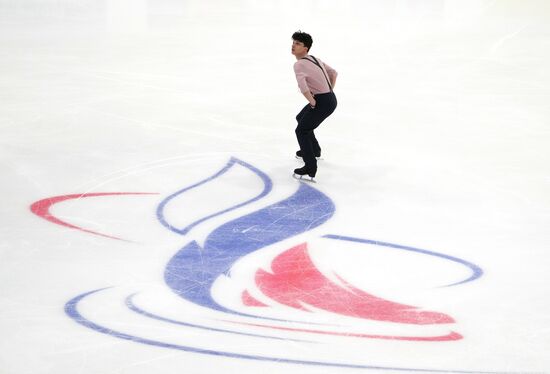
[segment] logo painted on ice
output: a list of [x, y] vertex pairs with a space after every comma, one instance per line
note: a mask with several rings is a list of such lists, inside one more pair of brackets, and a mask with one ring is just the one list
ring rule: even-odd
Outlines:
[[[125, 300], [126, 309], [138, 315], [164, 323], [246, 338], [315, 343], [324, 336], [352, 339], [371, 339], [442, 342], [463, 339], [458, 332], [450, 330], [436, 334], [423, 331], [428, 327], [441, 326], [445, 329], [456, 322], [450, 315], [390, 300], [370, 293], [346, 280], [345, 275], [327, 274], [318, 268], [310, 253], [311, 242], [291, 240], [318, 227], [331, 218], [335, 211], [335, 204], [327, 195], [305, 183], [300, 183], [296, 191], [289, 197], [246, 214], [232, 218], [210, 231], [202, 244], [198, 240], [190, 239], [167, 263], [164, 273], [164, 281], [171, 291], [189, 303], [213, 313], [212, 324], [178, 320], [147, 310], [136, 303], [136, 294], [128, 295]], [[182, 189], [163, 199], [157, 209], [157, 220], [174, 234], [189, 236], [193, 229], [205, 222], [262, 200], [269, 195], [273, 187], [272, 181], [264, 172], [245, 162], [232, 158], [219, 172], [197, 183]], [[245, 201], [228, 206], [184, 225], [175, 224], [166, 216], [170, 206], [183, 196], [206, 186], [236, 168], [255, 175], [261, 185], [260, 191]], [[250, 353], [210, 348], [201, 344], [179, 344], [169, 340], [139, 336], [131, 332], [118, 331], [85, 317], [78, 307], [82, 301], [107, 289], [87, 291], [67, 302], [65, 308], [67, 315], [82, 325], [110, 336], [150, 345], [192, 352], [236, 358], [335, 367], [399, 370], [420, 370], [406, 367], [382, 367], [362, 364], [300, 359], [294, 357], [273, 357], [266, 354]], [[243, 287], [239, 291], [240, 305], [225, 300], [213, 291], [231, 277], [236, 263], [280, 243], [292, 243], [285, 249], [280, 250], [271, 258], [268, 270], [258, 267], [252, 272], [253, 283]], [[482, 270], [474, 264], [456, 257], [412, 247], [334, 234], [326, 234], [315, 240], [348, 245], [365, 246], [425, 256], [461, 265], [469, 274], [463, 279], [444, 286], [450, 287], [477, 280], [482, 274]], [[107, 192], [58, 196], [40, 200], [31, 205], [32, 212], [51, 222], [88, 233], [116, 240], [126, 240], [116, 236], [82, 228], [55, 217], [49, 210], [53, 205], [66, 200], [121, 195], [127, 196], [152, 195], [144, 192]], [[405, 326], [402, 334], [394, 326]], [[372, 326], [377, 327], [372, 331], [367, 330]], [[386, 325], [388, 333], [383, 332]]]

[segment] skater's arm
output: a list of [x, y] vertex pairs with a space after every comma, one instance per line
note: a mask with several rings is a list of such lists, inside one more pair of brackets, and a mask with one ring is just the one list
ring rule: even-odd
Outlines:
[[334, 89], [336, 82], [336, 76], [332, 77], [329, 77], [330, 84], [332, 89], [334, 90]]
[[337, 77], [338, 75], [337, 71], [325, 63], [323, 63], [324, 66], [328, 75], [329, 79], [332, 89], [334, 89], [336, 82]]
[[306, 73], [303, 66], [297, 63], [295, 63], [294, 68], [294, 72], [295, 70], [296, 77], [300, 90], [304, 96], [308, 101], [312, 107], [315, 107], [316, 103], [315, 99], [314, 98], [306, 81]]
[[307, 83], [306, 78], [306, 73], [303, 67], [297, 63], [295, 63], [294, 68], [295, 73], [297, 82], [299, 88], [302, 93], [311, 91]]
[[315, 107], [316, 103], [316, 101], [310, 91], [305, 91], [307, 92], [302, 92], [302, 93], [304, 96], [309, 102], [312, 107]]

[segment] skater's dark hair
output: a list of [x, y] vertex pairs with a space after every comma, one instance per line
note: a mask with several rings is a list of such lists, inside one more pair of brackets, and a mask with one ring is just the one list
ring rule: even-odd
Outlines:
[[309, 52], [313, 42], [311, 35], [308, 34], [299, 30], [292, 35], [292, 40], [298, 41], [303, 43], [305, 47], [307, 47]]

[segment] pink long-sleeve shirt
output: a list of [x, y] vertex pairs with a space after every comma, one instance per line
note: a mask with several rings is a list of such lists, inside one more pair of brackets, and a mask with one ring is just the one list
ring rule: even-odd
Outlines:
[[[330, 87], [325, 78], [320, 68], [314, 63], [303, 58], [304, 59], [297, 60], [294, 65], [294, 69], [299, 88], [302, 93], [310, 91], [313, 95], [330, 92]], [[317, 60], [323, 67], [329, 81], [333, 81], [337, 75], [337, 71], [316, 57]], [[308, 55], [304, 56], [314, 61], [312, 57]]]

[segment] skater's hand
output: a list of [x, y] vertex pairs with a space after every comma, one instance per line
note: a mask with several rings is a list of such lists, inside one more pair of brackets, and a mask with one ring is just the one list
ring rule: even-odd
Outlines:
[[311, 108], [315, 108], [316, 104], [316, 100], [314, 99], [313, 98], [311, 102], [310, 100], [310, 106]]

